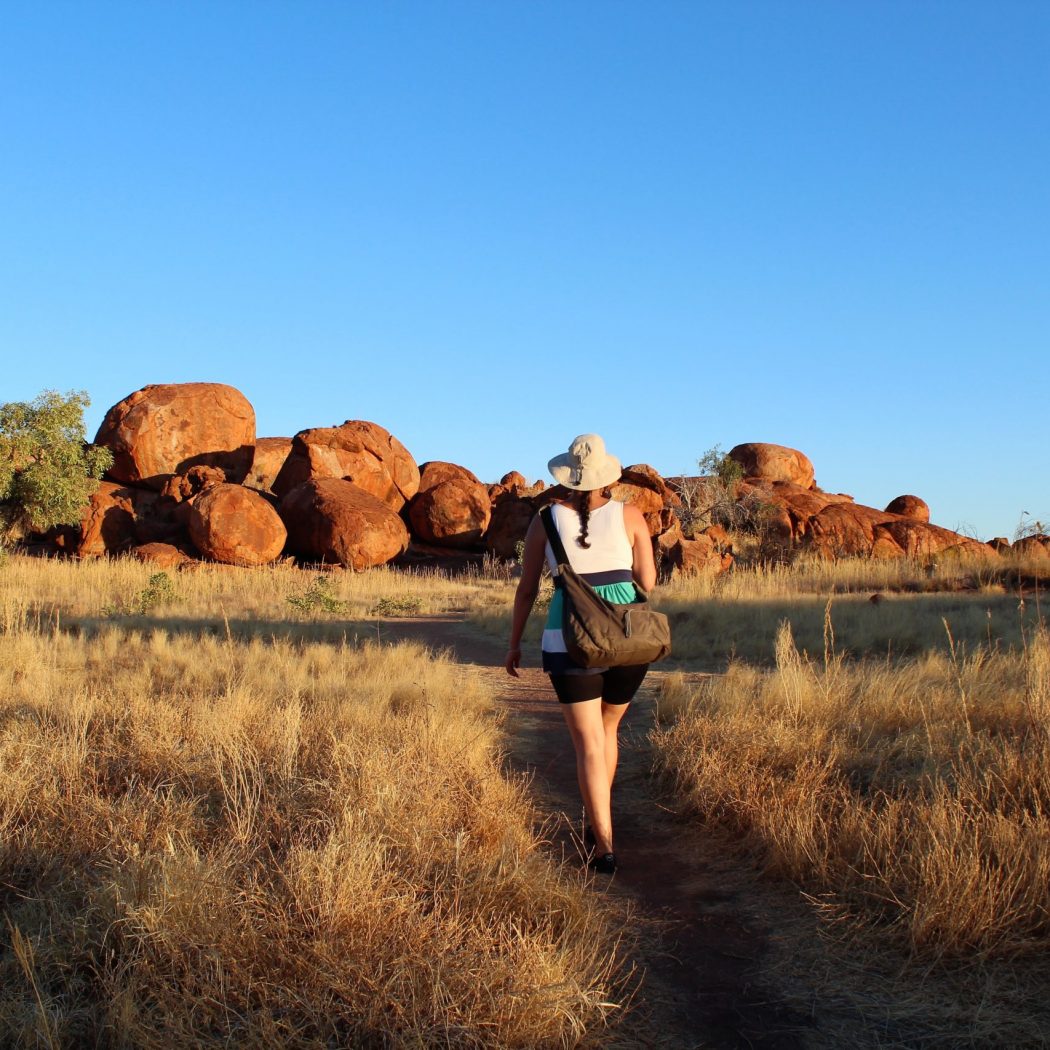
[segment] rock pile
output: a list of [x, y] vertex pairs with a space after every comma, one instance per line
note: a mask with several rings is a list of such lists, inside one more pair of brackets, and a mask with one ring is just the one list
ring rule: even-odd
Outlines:
[[902, 495], [893, 500], [884, 511], [855, 503], [851, 495], [825, 493], [816, 484], [812, 462], [799, 450], [764, 444], [737, 445], [728, 455], [744, 469], [744, 478], [737, 487], [737, 498], [756, 500], [767, 512], [765, 524], [785, 540], [828, 557], [892, 557], [937, 555], [949, 551], [984, 557], [995, 557], [995, 548], [952, 531], [930, 524], [928, 504], [914, 495]]
[[[362, 569], [391, 562], [453, 566], [488, 555], [513, 561], [536, 511], [560, 494], [513, 471], [487, 486], [465, 467], [439, 460], [418, 465], [403, 444], [381, 425], [361, 420], [301, 431], [293, 437], [256, 438], [254, 409], [242, 393], [221, 383], [147, 385], [108, 410], [95, 441], [112, 449], [115, 463], [86, 506], [79, 529], [60, 537], [63, 548], [84, 558], [123, 551], [161, 565], [177, 567], [200, 558], [244, 567], [269, 564], [283, 556]], [[766, 443], [747, 443], [729, 452], [744, 474], [721, 504], [710, 503], [715, 478], [665, 479], [648, 464], [629, 465], [611, 491], [614, 498], [635, 504], [645, 517], [662, 575], [723, 572], [733, 564], [734, 552], [725, 525], [759, 528], [787, 547], [812, 550], [827, 556], [903, 557], [955, 551], [994, 557], [1007, 541], [984, 544], [931, 524], [929, 506], [915, 495], [900, 495], [883, 510], [856, 504], [850, 495], [823, 492], [816, 484], [813, 463], [799, 450]], [[1050, 543], [1033, 537], [1031, 551], [1050, 557]]]

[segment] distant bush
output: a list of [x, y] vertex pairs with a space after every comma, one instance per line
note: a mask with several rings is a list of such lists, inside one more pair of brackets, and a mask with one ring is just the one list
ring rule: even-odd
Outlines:
[[741, 495], [740, 486], [744, 478], [744, 468], [716, 444], [697, 459], [700, 477], [683, 479], [679, 484], [679, 494], [683, 503], [676, 509], [683, 531], [690, 537], [715, 524], [734, 530], [753, 532], [767, 531], [772, 509], [765, 501], [753, 494]]
[[738, 487], [744, 476], [744, 470], [741, 464], [731, 458], [729, 454], [724, 452], [720, 445], [715, 445], [704, 453], [698, 460], [698, 468], [701, 474], [717, 482], [724, 497], [733, 501], [736, 497]]
[[177, 594], [173, 581], [166, 572], [160, 572], [150, 575], [147, 586], [136, 596], [136, 603], [137, 611], [142, 615], [176, 600]]
[[378, 616], [410, 616], [420, 612], [422, 605], [421, 598], [404, 595], [403, 597], [382, 597], [371, 608], [372, 614]]
[[304, 613], [319, 611], [333, 614], [345, 612], [350, 603], [339, 599], [332, 593], [330, 579], [327, 575], [321, 574], [316, 576], [310, 587], [300, 594], [286, 596], [286, 601], [295, 608]]
[[20, 538], [28, 532], [43, 531], [59, 524], [78, 524], [83, 509], [103, 472], [113, 463], [110, 450], [86, 443], [83, 412], [90, 402], [85, 392], [71, 392], [63, 395], [49, 389], [30, 402], [13, 402], [0, 405], [0, 530], [7, 541]]

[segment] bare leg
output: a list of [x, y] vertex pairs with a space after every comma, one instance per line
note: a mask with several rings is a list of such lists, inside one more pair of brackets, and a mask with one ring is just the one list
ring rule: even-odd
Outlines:
[[614, 781], [618, 760], [618, 729], [621, 721], [628, 708], [629, 704], [609, 704], [602, 702], [601, 710], [605, 739], [605, 749], [606, 767], [610, 790]]
[[561, 706], [575, 748], [579, 786], [590, 825], [594, 833], [598, 854], [613, 852], [610, 795], [611, 778], [606, 763], [606, 738], [601, 699], [595, 699]]

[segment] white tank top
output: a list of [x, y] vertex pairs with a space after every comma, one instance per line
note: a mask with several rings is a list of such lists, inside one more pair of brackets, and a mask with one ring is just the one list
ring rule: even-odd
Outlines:
[[[579, 547], [580, 518], [572, 507], [556, 503], [552, 504], [553, 517], [571, 566], [578, 573], [593, 573], [624, 569], [631, 570], [633, 566], [633, 552], [624, 522], [624, 503], [611, 500], [603, 506], [590, 512], [588, 524], [588, 548]], [[549, 541], [546, 545], [546, 557], [552, 573], [556, 575], [556, 562]]]

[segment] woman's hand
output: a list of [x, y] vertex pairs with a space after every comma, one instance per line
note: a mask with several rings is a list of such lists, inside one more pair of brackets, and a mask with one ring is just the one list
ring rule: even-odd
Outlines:
[[520, 677], [518, 671], [522, 657], [522, 652], [520, 648], [512, 648], [508, 649], [505, 661], [505, 668], [508, 674], [514, 677]]

